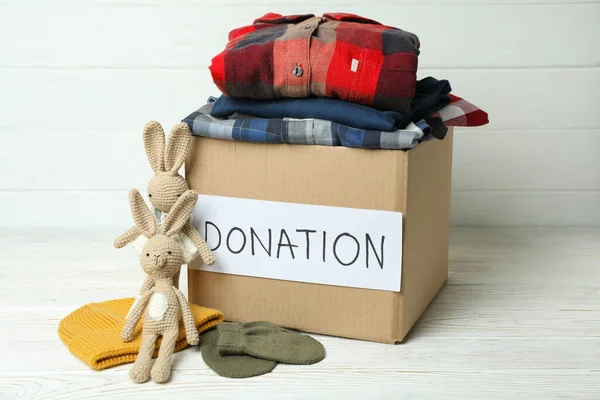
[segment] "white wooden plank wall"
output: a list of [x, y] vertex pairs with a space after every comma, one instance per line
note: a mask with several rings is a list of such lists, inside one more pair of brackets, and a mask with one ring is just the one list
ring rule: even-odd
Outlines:
[[144, 187], [151, 173], [141, 144], [141, 128], [148, 119], [155, 119], [169, 127], [217, 93], [207, 69], [211, 58], [225, 46], [228, 30], [251, 22], [254, 18], [272, 10], [283, 14], [336, 11], [356, 13], [417, 33], [421, 39], [420, 78], [429, 75], [449, 79], [455, 92], [489, 111], [491, 123], [485, 128], [456, 129], [452, 221], [459, 225], [600, 225], [600, 125], [597, 109], [600, 104], [600, 23], [600, 3], [596, 1], [440, 0], [419, 1], [379, 0], [365, 2], [361, 0], [301, 1], [235, 0], [205, 1], [181, 0], [59, 0], [50, 2], [27, 0], [0, 0], [0, 206], [0, 225], [14, 226], [59, 225], [126, 225], [130, 221], [125, 192], [132, 187]]

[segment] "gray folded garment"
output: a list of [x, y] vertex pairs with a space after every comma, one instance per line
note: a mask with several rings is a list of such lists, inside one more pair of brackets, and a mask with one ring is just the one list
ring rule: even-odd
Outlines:
[[263, 143], [276, 143], [305, 144], [352, 147], [359, 148], [405, 150], [415, 147], [432, 128], [423, 120], [416, 123], [411, 123], [403, 129], [392, 131], [380, 131], [359, 129], [320, 119], [269, 118], [259, 118], [251, 116], [235, 114], [226, 119], [217, 118], [209, 115], [214, 103], [208, 103], [184, 119], [194, 135], [213, 138], [240, 141]]

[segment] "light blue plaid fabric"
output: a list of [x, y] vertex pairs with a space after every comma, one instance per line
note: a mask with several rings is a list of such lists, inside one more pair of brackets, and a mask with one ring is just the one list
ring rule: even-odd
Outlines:
[[268, 118], [259, 118], [235, 113], [226, 119], [216, 118], [209, 115], [214, 103], [210, 102], [182, 120], [189, 125], [193, 135], [221, 139], [262, 143], [274, 143], [307, 144], [361, 148], [406, 150], [414, 147], [429, 134], [431, 127], [423, 120], [416, 123], [410, 123], [406, 128], [393, 131], [382, 131], [358, 129], [332, 122], [318, 119]]

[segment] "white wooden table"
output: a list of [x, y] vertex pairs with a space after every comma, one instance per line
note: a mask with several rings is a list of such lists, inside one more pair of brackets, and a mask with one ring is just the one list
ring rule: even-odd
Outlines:
[[197, 347], [174, 354], [174, 370], [169, 384], [132, 384], [128, 377], [129, 364], [98, 372], [91, 370], [69, 353], [57, 336], [57, 327], [61, 318], [82, 304], [133, 295], [139, 288], [144, 276], [131, 250], [114, 250], [110, 239], [121, 231], [116, 229], [1, 231], [0, 239], [0, 398], [57, 399], [162, 398], [166, 395], [192, 399], [235, 397], [239, 399], [306, 399], [310, 398], [373, 399], [434, 398], [446, 399], [483, 398], [544, 398], [600, 399], [600, 229], [459, 228], [452, 231], [449, 281], [416, 325], [404, 344], [395, 346], [322, 336], [316, 336], [327, 348], [327, 359], [312, 366], [278, 365], [272, 373], [259, 377], [241, 380], [222, 378], [206, 367]]

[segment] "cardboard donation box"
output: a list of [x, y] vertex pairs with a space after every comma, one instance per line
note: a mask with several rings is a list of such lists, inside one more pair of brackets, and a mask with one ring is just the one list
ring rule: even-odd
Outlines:
[[444, 140], [424, 141], [410, 151], [356, 149], [313, 145], [262, 144], [193, 137], [185, 169], [189, 186], [200, 194], [192, 222], [206, 239], [217, 260], [213, 266], [207, 266], [197, 259], [188, 266], [189, 298], [192, 303], [222, 310], [226, 320], [243, 322], [265, 320], [281, 326], [308, 332], [390, 343], [401, 341], [447, 280], [452, 149], [452, 127]]

